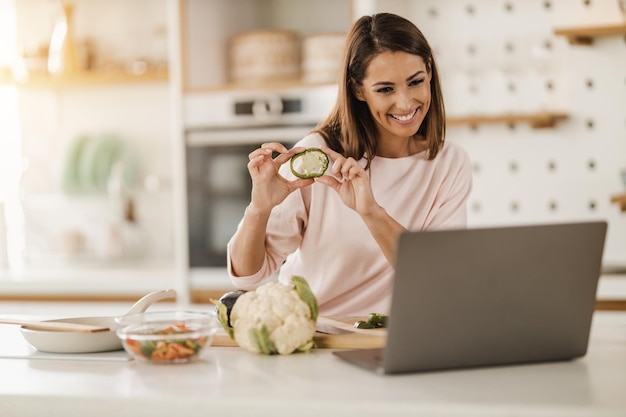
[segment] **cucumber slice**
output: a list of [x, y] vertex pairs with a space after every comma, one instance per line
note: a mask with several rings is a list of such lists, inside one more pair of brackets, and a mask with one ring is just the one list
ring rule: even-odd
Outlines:
[[293, 174], [298, 178], [307, 179], [319, 177], [323, 175], [327, 169], [329, 164], [329, 159], [327, 154], [318, 148], [310, 148], [302, 152], [297, 154], [292, 157], [290, 161], [290, 167]]

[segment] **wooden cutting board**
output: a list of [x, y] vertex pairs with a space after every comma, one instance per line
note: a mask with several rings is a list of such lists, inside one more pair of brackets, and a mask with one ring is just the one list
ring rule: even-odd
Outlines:
[[[338, 317], [318, 317], [318, 322], [341, 329], [349, 331], [344, 334], [328, 334], [316, 332], [314, 338], [318, 348], [343, 349], [378, 348], [384, 347], [386, 340], [386, 329], [360, 329], [354, 328], [354, 322], [358, 320], [364, 320], [367, 318], [359, 317], [350, 317], [346, 316]], [[221, 328], [213, 339], [212, 346], [233, 347], [238, 346], [236, 342], [230, 338], [226, 332]]]

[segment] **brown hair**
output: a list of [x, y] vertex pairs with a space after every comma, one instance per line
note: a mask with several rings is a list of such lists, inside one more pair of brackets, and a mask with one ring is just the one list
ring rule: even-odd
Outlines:
[[428, 112], [415, 135], [424, 137], [428, 144], [429, 159], [434, 159], [443, 144], [445, 136], [445, 111], [438, 72], [431, 48], [421, 31], [410, 21], [400, 16], [389, 13], [381, 13], [359, 18], [353, 25], [347, 36], [342, 69], [339, 80], [337, 101], [329, 116], [315, 130], [322, 135], [330, 148], [348, 157], [359, 159], [366, 157], [368, 167], [376, 152], [377, 145], [375, 121], [371, 115], [366, 103], [358, 100], [354, 93], [356, 86], [361, 86], [368, 67], [373, 58], [383, 52], [406, 52], [421, 57], [431, 75], [431, 104]]

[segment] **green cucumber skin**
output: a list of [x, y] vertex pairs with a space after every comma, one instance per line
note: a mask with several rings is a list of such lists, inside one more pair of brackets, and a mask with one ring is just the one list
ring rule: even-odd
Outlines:
[[[320, 177], [325, 173], [328, 168], [329, 164], [329, 157], [325, 152], [318, 148], [309, 148], [304, 151], [296, 154], [291, 158], [290, 163], [291, 172], [297, 177], [301, 179], [312, 179]], [[326, 162], [323, 168], [322, 172], [318, 173], [310, 174], [303, 174], [296, 171], [293, 166], [293, 161], [296, 159], [309, 152], [318, 152], [323, 154], [326, 158]]]

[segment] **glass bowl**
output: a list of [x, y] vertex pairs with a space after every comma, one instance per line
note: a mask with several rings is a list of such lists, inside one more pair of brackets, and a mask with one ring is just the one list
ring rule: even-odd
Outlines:
[[215, 333], [220, 326], [215, 311], [200, 312], [178, 311], [160, 311], [120, 316], [115, 319], [117, 325], [116, 334], [120, 339], [125, 350], [134, 358], [140, 361], [159, 364], [186, 363], [198, 359], [206, 348], [211, 345]]

